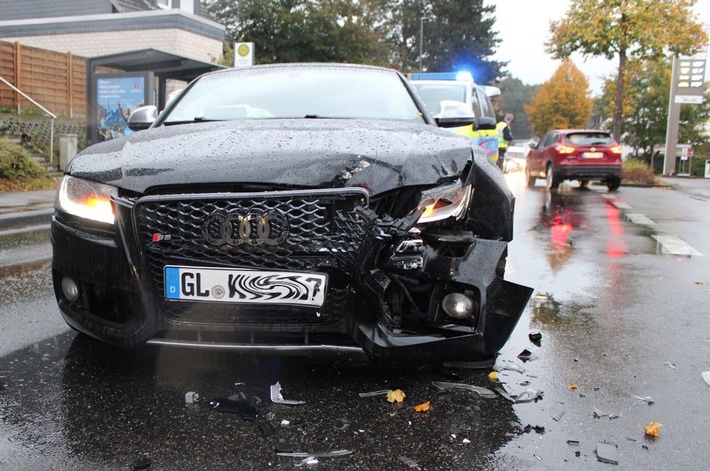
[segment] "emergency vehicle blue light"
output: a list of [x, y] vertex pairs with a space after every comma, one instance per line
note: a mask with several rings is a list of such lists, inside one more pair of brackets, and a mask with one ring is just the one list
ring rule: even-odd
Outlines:
[[473, 77], [471, 73], [467, 71], [461, 71], [456, 73], [455, 78], [456, 80], [473, 82], [474, 81]]
[[410, 80], [449, 80], [468, 81], [472, 82], [473, 78], [470, 72], [428, 72], [424, 73], [414, 73], [410, 74]]

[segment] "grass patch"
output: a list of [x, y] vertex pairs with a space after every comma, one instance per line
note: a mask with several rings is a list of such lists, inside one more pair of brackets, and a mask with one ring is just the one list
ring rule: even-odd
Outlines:
[[26, 150], [19, 145], [11, 142], [7, 139], [0, 139], [0, 191], [22, 191], [48, 189], [56, 189], [58, 185], [57, 181], [48, 176], [44, 168], [35, 161]]

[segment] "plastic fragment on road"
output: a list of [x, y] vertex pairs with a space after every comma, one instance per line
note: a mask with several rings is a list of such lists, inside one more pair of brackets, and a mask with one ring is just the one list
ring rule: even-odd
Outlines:
[[400, 462], [401, 462], [406, 465], [411, 469], [420, 469], [420, 466], [416, 462], [409, 458], [405, 456], [399, 456], [398, 458]]
[[402, 403], [407, 395], [400, 389], [395, 389], [397, 390], [392, 390], [387, 393], [387, 401], [391, 403], [397, 402], [398, 403]]
[[489, 380], [494, 382], [498, 380], [498, 376], [496, 371], [493, 371], [488, 374], [488, 378]]
[[505, 399], [511, 402], [511, 403], [515, 403], [515, 398], [514, 398], [501, 386], [499, 386], [495, 388], [495, 392], [499, 394]]
[[469, 439], [465, 438], [462, 441], [463, 444], [469, 444], [472, 442]]
[[554, 416], [553, 415], [553, 420], [557, 422], [559, 422], [564, 415], [566, 413], [563, 411], [561, 412], [560, 412]]
[[327, 458], [344, 456], [352, 454], [352, 450], [346, 450], [336, 450], [328, 452], [275, 452], [279, 456], [285, 456], [297, 458]]
[[572, 390], [576, 390], [577, 388], [577, 384], [575, 383], [570, 383], [569, 388]]
[[523, 361], [527, 361], [531, 359], [532, 359], [532, 352], [526, 349], [525, 349], [518, 354], [518, 358], [522, 360]]
[[359, 393], [360, 398], [370, 397], [383, 396], [388, 394], [393, 390], [387, 389], [385, 390], [379, 390], [368, 392], [363, 393]]
[[540, 345], [542, 339], [542, 335], [540, 331], [538, 330], [531, 330], [528, 336], [530, 341], [536, 345]]
[[521, 367], [513, 364], [509, 365], [502, 365], [494, 367], [495, 370], [499, 372], [504, 371], [514, 371], [522, 374], [526, 371]]
[[534, 454], [534, 457], [539, 461], [543, 461], [543, 458], [540, 456], [536, 454]]
[[536, 402], [543, 397], [543, 392], [540, 390], [528, 389], [516, 397], [515, 403], [523, 403]]
[[289, 400], [285, 400], [281, 392], [281, 387], [280, 382], [277, 381], [274, 385], [271, 385], [270, 390], [271, 401], [278, 404], [289, 405], [301, 405], [305, 404], [305, 401]]
[[673, 369], [677, 369], [677, 367], [675, 363], [668, 361], [667, 360], [664, 364], [664, 365], [669, 367]]
[[706, 383], [710, 386], [710, 371], [705, 371], [701, 373], [701, 376]]
[[414, 408], [416, 412], [428, 412], [430, 409], [431, 402], [429, 401], [423, 403], [418, 405]]
[[199, 393], [192, 391], [188, 391], [190, 392], [185, 393], [185, 403], [187, 404], [191, 404], [199, 402], [200, 397]]
[[598, 461], [605, 463], [611, 464], [618, 465], [619, 461], [618, 447], [614, 444], [603, 442], [597, 442], [597, 446], [596, 451]]
[[571, 439], [566, 441], [567, 444], [573, 446], [578, 446], [580, 445], [580, 441], [578, 440], [573, 440]]
[[633, 397], [641, 401], [647, 402], [649, 406], [650, 405], [654, 404], [654, 401], [651, 396], [647, 396], [643, 397], [634, 395]]
[[212, 408], [218, 412], [233, 413], [239, 414], [244, 420], [254, 420], [257, 418], [258, 412], [256, 408], [244, 400], [234, 400], [226, 398], [215, 398], [209, 403]]
[[432, 384], [439, 389], [443, 390], [452, 389], [462, 389], [474, 392], [485, 398], [496, 398], [496, 393], [488, 389], [476, 386], [463, 383], [437, 382], [433, 382]]
[[593, 411], [593, 417], [596, 418], [600, 418], [610, 415], [606, 413], [605, 413], [600, 410], [596, 408], [594, 408]]
[[644, 429], [644, 434], [653, 437], [658, 437], [660, 434], [660, 428], [663, 424], [656, 422], [650, 422]]

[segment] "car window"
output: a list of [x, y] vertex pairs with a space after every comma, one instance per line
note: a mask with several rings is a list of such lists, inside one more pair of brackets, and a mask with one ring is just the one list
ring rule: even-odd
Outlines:
[[538, 145], [538, 148], [542, 148], [546, 147], [550, 145], [554, 142], [555, 133], [547, 133], [543, 138]]
[[479, 88], [474, 89], [474, 94], [478, 96], [483, 113], [483, 116], [490, 117], [495, 119], [495, 112], [491, 101], [489, 97]]
[[[441, 112], [441, 101], [448, 100], [463, 102], [467, 102], [466, 97], [466, 85], [453, 83], [451, 84], [424, 84], [413, 82], [414, 87], [416, 88], [421, 98], [426, 105], [430, 113], [435, 116]], [[474, 106], [474, 113], [477, 113], [477, 111]]]
[[604, 145], [613, 144], [614, 140], [610, 134], [602, 132], [578, 132], [567, 134], [566, 139], [570, 142], [577, 145]]
[[246, 119], [300, 118], [361, 118], [423, 121], [422, 115], [398, 74], [388, 70], [337, 68], [294, 68], [265, 67], [224, 73], [209, 74], [201, 78], [191, 86], [165, 119], [164, 123], [191, 121]]

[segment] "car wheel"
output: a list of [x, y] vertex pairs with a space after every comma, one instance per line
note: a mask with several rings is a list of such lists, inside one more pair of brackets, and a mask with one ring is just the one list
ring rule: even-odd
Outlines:
[[558, 188], [560, 183], [559, 179], [555, 178], [553, 169], [552, 164], [548, 164], [546, 170], [546, 185], [549, 190], [553, 190]]
[[618, 190], [621, 184], [621, 178], [619, 177], [609, 177], [606, 181], [606, 186], [607, 184], [608, 191], [612, 192]]
[[528, 169], [526, 165], [526, 171], [525, 169], [526, 174], [527, 184], [528, 187], [534, 187], [536, 183], [536, 178], [535, 176], [530, 174]]

